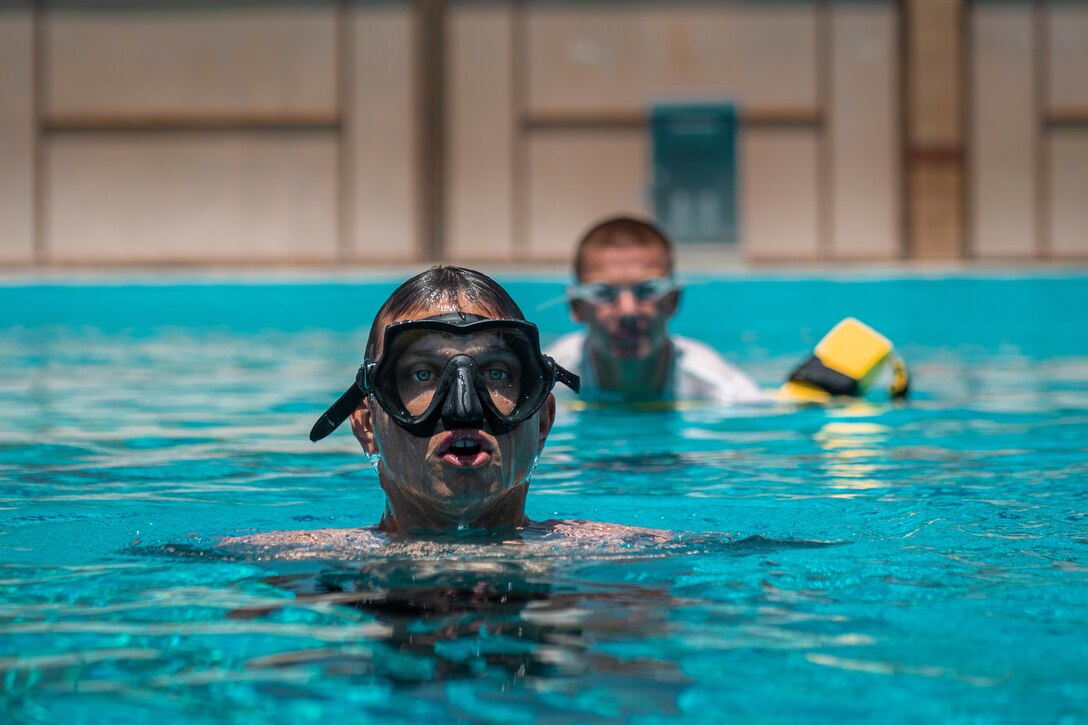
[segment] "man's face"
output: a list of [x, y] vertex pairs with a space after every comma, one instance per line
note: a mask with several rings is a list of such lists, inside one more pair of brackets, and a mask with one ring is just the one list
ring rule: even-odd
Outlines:
[[577, 299], [572, 302], [572, 312], [576, 320], [586, 323], [590, 346], [600, 361], [641, 360], [662, 354], [667, 341], [667, 322], [677, 309], [678, 293], [674, 291], [640, 300], [636, 287], [648, 280], [670, 277], [668, 259], [665, 250], [655, 244], [591, 249], [583, 257], [583, 273], [579, 284], [603, 283], [612, 286], [618, 293], [613, 300], [598, 302]]
[[[550, 395], [548, 401], [538, 412], [511, 431], [497, 436], [480, 429], [459, 428], [439, 431], [427, 438], [417, 437], [399, 426], [370, 398], [351, 418], [354, 432], [368, 452], [380, 455], [379, 474], [396, 516], [397, 502], [408, 501], [413, 509], [425, 512], [442, 526], [473, 523], [509, 493], [525, 483], [548, 434], [554, 415], [554, 399]], [[507, 376], [516, 375], [515, 361], [490, 348], [485, 337], [476, 339], [472, 350], [451, 349], [462, 341], [451, 335], [434, 332], [419, 337], [397, 357], [396, 366], [399, 393], [407, 408], [426, 407], [425, 389], [429, 381], [441, 376], [442, 361], [456, 351], [472, 355], [477, 361], [486, 380], [495, 377], [497, 388]], [[386, 324], [458, 311], [490, 317], [489, 313], [471, 305], [441, 306], [388, 320]], [[425, 393], [417, 400], [416, 386]], [[379, 348], [377, 358], [385, 352]]]

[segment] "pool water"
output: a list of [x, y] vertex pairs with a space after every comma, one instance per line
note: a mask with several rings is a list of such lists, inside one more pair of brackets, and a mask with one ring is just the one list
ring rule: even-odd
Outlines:
[[[880, 399], [799, 411], [697, 407], [641, 412], [563, 407], [532, 484], [527, 511], [533, 519], [590, 519], [677, 531], [670, 546], [524, 547], [478, 537], [401, 542], [351, 560], [279, 561], [235, 556], [215, 546], [219, 536], [254, 531], [371, 525], [383, 503], [375, 475], [346, 429], [315, 446], [307, 441], [309, 426], [352, 378], [371, 316], [397, 280], [45, 280], [0, 283], [0, 720], [23, 722], [175, 722], [360, 720], [392, 717], [491, 722], [693, 721], [1077, 722], [1088, 713], [1088, 274], [1039, 272], [1031, 275], [818, 279], [801, 276], [691, 280], [674, 329], [707, 341], [772, 388], [841, 316], [856, 315], [894, 339], [914, 371], [915, 397], [904, 406]], [[562, 293], [562, 280], [514, 278], [508, 288], [549, 340], [573, 328], [562, 306], [545, 304]]]

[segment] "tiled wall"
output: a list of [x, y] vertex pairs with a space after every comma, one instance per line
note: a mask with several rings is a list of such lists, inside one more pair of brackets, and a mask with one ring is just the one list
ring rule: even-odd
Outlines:
[[[402, 1], [218, 4], [209, 0], [192, 4], [76, 3], [4, 5], [0, 17], [0, 264], [130, 262], [314, 263], [414, 262], [431, 255], [433, 220], [424, 193], [440, 188], [441, 257], [458, 261], [565, 261], [579, 232], [601, 214], [649, 211], [650, 155], [647, 109], [658, 101], [734, 101], [739, 108], [739, 224], [741, 253], [751, 260], [881, 260], [906, 258], [1057, 258], [1088, 257], [1088, 5], [1072, 1], [885, 0], [669, 2], [451, 0], [445, 4], [441, 141], [421, 136], [424, 57], [419, 4]], [[445, 162], [432, 167], [427, 154], [437, 147]]]
[[958, 259], [964, 255], [965, 213], [964, 183], [965, 179], [964, 78], [964, 0], [907, 0], [905, 6], [905, 110], [906, 252], [908, 257], [922, 259]]
[[415, 109], [414, 20], [408, 4], [269, 3], [269, 4], [87, 3], [0, 11], [0, 93], [0, 203], [6, 226], [0, 238], [0, 261], [51, 263], [329, 263], [342, 260], [403, 261], [419, 259]]
[[517, 130], [514, 80], [514, 11], [511, 5], [492, 3], [481, 5], [455, 5], [449, 18], [450, 40], [448, 51], [448, 155], [446, 210], [446, 247], [451, 258], [471, 261], [490, 258], [513, 259], [520, 253], [515, 244], [516, 193], [515, 174], [515, 141]]
[[281, 7], [136, 12], [106, 9], [49, 12], [42, 17], [42, 117], [49, 134], [44, 145], [42, 255], [56, 262], [157, 261], [333, 260], [337, 244], [337, 117], [336, 16], [331, 6], [315, 8]]
[[381, 3], [373, 5], [356, 5], [347, 18], [348, 38], [342, 37], [341, 101], [343, 110], [343, 135], [341, 139], [341, 236], [345, 259], [352, 261], [413, 261], [423, 257], [419, 228], [419, 197], [420, 171], [418, 154], [416, 69], [414, 60], [415, 28], [410, 9], [401, 3]]
[[971, 29], [972, 49], [971, 176], [970, 255], [980, 258], [1088, 258], [1088, 4], [1059, 0], [1044, 5], [980, 0], [973, 5]]
[[973, 14], [971, 32], [973, 83], [971, 122], [971, 229], [968, 250], [975, 257], [1034, 257], [1039, 223], [1034, 195], [1038, 184], [1038, 109], [1031, 5], [1026, 4], [980, 3]]
[[[821, 181], [817, 159], [822, 138], [822, 114], [818, 44], [821, 19], [813, 2], [764, 3], [590, 4], [531, 4], [525, 18], [525, 96], [521, 112], [529, 122], [523, 126], [528, 153], [527, 249], [534, 258], [549, 258], [568, 253], [577, 233], [596, 217], [613, 211], [648, 211], [650, 171], [646, 111], [653, 102], [684, 100], [728, 100], [737, 103], [741, 113], [739, 214], [740, 234], [745, 253], [752, 257], [814, 258], [820, 255], [821, 235], [817, 201]], [[775, 114], [803, 120], [797, 124], [765, 125], [743, 121]]]
[[1039, 212], [1044, 218], [1043, 254], [1055, 257], [1088, 256], [1088, 4], [1081, 2], [1055, 2], [1050, 4], [1046, 24], [1042, 27], [1047, 48], [1046, 87], [1044, 126], [1047, 130], [1046, 138], [1044, 183], [1047, 193], [1042, 195], [1044, 206]]
[[34, 178], [35, 116], [33, 82], [33, 24], [28, 11], [0, 10], [0, 144], [0, 227], [0, 263], [28, 263], [34, 259], [35, 195]]

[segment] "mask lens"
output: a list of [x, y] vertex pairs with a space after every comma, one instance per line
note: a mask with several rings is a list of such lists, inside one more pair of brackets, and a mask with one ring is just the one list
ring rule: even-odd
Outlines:
[[[422, 415], [430, 405], [445, 367], [441, 360], [417, 350], [409, 354], [397, 357], [394, 369], [395, 398], [409, 415], [414, 417]], [[387, 392], [390, 386], [386, 386]]]
[[456, 372], [447, 368], [455, 356], [464, 355], [472, 359], [475, 371], [468, 381], [473, 394], [486, 394], [499, 414], [513, 416], [525, 402], [533, 397], [533, 387], [546, 384], [544, 373], [528, 339], [519, 331], [490, 330], [463, 335], [431, 330], [406, 330], [393, 340], [390, 349], [384, 352], [392, 364], [386, 367], [382, 380], [377, 381], [378, 392], [412, 418], [423, 416], [434, 402], [436, 394], [444, 398], [448, 391], [443, 381]]
[[508, 416], [514, 411], [522, 396], [523, 375], [521, 371], [522, 365], [514, 353], [508, 350], [495, 350], [477, 360], [478, 368], [483, 384], [492, 402], [500, 413]]

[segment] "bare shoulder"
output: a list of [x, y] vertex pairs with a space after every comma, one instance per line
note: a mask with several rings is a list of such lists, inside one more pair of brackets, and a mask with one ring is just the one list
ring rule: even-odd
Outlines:
[[216, 548], [221, 552], [245, 558], [288, 560], [315, 559], [334, 559], [354, 560], [387, 557], [431, 558], [436, 557], [465, 557], [480, 558], [497, 557], [554, 556], [558, 551], [603, 554], [653, 550], [682, 539], [683, 535], [671, 531], [582, 520], [547, 520], [504, 532], [478, 532], [471, 536], [385, 534], [374, 528], [294, 530], [276, 531], [221, 538]]
[[678, 535], [672, 531], [601, 522], [578, 520], [549, 520], [532, 524], [527, 530], [532, 533], [542, 534], [544, 540], [553, 544], [558, 542], [577, 547], [632, 546], [651, 544], [665, 544], [676, 540]]
[[385, 539], [372, 528], [355, 528], [351, 529], [327, 529], [274, 531], [221, 538], [218, 543], [219, 548], [230, 550], [272, 555], [276, 558], [307, 558], [335, 552], [340, 553], [347, 551], [367, 551], [380, 548], [386, 543]]

